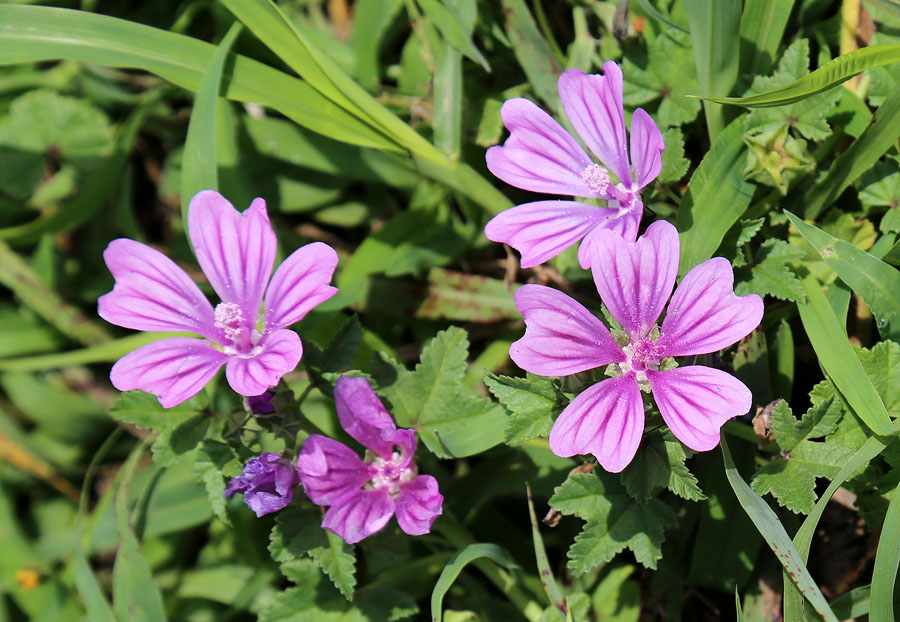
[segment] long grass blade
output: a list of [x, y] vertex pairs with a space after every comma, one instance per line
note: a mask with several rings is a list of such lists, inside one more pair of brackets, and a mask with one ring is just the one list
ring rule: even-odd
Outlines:
[[895, 489], [888, 507], [877, 550], [871, 585], [870, 619], [888, 622], [893, 622], [895, 618], [893, 609], [894, 591], [898, 569], [900, 565], [900, 495]]

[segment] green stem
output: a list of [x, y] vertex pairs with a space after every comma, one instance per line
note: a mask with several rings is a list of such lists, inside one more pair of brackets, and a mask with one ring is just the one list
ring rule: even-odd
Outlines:
[[[537, 622], [541, 616], [544, 608], [528, 593], [519, 587], [512, 575], [492, 562], [485, 559], [480, 559], [472, 562], [522, 613], [529, 622]], [[476, 542], [458, 520], [445, 508], [444, 512], [436, 523], [435, 530], [441, 534], [454, 547], [461, 549]]]

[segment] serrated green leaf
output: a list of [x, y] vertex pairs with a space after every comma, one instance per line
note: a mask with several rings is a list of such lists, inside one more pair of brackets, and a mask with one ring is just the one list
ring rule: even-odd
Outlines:
[[877, 344], [871, 349], [861, 348], [855, 351], [865, 371], [882, 400], [890, 416], [894, 418], [900, 417], [900, 345], [892, 341], [885, 341]]
[[841, 401], [835, 396], [831, 384], [826, 381], [818, 384], [811, 394], [812, 406], [798, 422], [787, 402], [781, 399], [771, 411], [771, 425], [773, 433], [782, 451], [790, 452], [803, 440], [819, 438], [833, 433], [843, 412]]
[[565, 399], [550, 379], [528, 374], [528, 378], [519, 378], [491, 375], [484, 378], [485, 383], [490, 391], [511, 414], [507, 425], [505, 443], [516, 444], [541, 436], [548, 436], [555, 417], [565, 405]]
[[739, 295], [744, 295], [748, 293], [755, 293], [761, 296], [769, 295], [783, 300], [802, 301], [805, 297], [801, 282], [787, 264], [803, 258], [804, 252], [780, 239], [772, 238], [763, 242], [755, 257], [756, 263], [750, 269], [750, 279], [737, 284], [734, 291]]
[[205, 486], [209, 501], [216, 516], [226, 524], [231, 524], [226, 512], [226, 500], [224, 495], [226, 484], [224, 473], [228, 467], [239, 468], [238, 456], [230, 446], [221, 442], [208, 439], [201, 443], [195, 454], [193, 469], [195, 477]]
[[607, 562], [626, 547], [630, 549], [641, 564], [652, 569], [656, 569], [656, 563], [662, 554], [661, 547], [665, 537], [665, 529], [675, 522], [675, 515], [670, 508], [655, 498], [644, 504], [640, 504], [631, 497], [615, 476], [604, 472], [595, 475], [582, 473], [571, 475], [563, 484], [556, 488], [549, 502], [551, 506], [564, 514], [573, 514], [587, 521], [583, 531], [578, 535], [568, 553], [569, 561], [568, 567], [574, 574], [584, 574], [602, 562]]
[[707, 498], [700, 489], [697, 480], [685, 465], [688, 454], [684, 447], [669, 431], [652, 433], [645, 435], [640, 447], [633, 460], [619, 477], [630, 495], [642, 503], [656, 496], [658, 492], [666, 488], [685, 499], [695, 501]]
[[138, 391], [129, 391], [121, 395], [111, 408], [110, 413], [115, 419], [154, 431], [157, 436], [151, 448], [155, 462], [161, 466], [165, 466], [173, 462], [181, 455], [193, 449], [205, 436], [208, 423], [206, 415], [207, 401], [204, 392], [169, 409], [164, 409], [154, 395]]
[[439, 333], [422, 349], [421, 360], [412, 373], [396, 363], [391, 363], [397, 378], [390, 386], [383, 386], [380, 393], [391, 402], [398, 426], [415, 428], [429, 450], [441, 457], [460, 457], [478, 453], [502, 442], [507, 420], [503, 407], [486, 398], [472, 393], [465, 388], [464, 379], [467, 366], [468, 346], [467, 334], [462, 328], [452, 327]]
[[764, 217], [756, 219], [743, 219], [737, 222], [728, 232], [724, 237], [718, 251], [719, 255], [731, 259], [733, 267], [744, 267], [747, 263], [747, 258], [742, 248], [744, 244], [750, 243], [761, 229], [765, 221]]
[[338, 535], [323, 529], [328, 544], [310, 549], [309, 553], [312, 558], [329, 577], [345, 598], [352, 600], [355, 584], [356, 586], [355, 569], [356, 559], [351, 546], [346, 543]]
[[671, 127], [663, 133], [663, 137], [665, 148], [662, 154], [662, 167], [659, 175], [657, 179], [658, 183], [669, 183], [676, 182], [682, 179], [686, 173], [690, 165], [690, 161], [684, 157], [684, 138], [681, 129], [676, 127]]

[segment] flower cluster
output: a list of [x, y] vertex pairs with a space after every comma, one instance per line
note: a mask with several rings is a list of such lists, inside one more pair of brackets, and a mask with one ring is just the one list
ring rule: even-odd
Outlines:
[[500, 112], [511, 135], [502, 147], [493, 147], [486, 153], [488, 168], [502, 180], [528, 190], [605, 200], [608, 207], [601, 208], [578, 202], [542, 201], [514, 207], [491, 220], [485, 229], [489, 239], [507, 243], [521, 252], [523, 267], [540, 264], [584, 237], [577, 256], [582, 267], [591, 269], [598, 294], [627, 336], [618, 342], [603, 323], [574, 299], [547, 286], [525, 285], [516, 293], [515, 302], [526, 323], [526, 334], [510, 347], [510, 357], [524, 370], [543, 376], [564, 376], [606, 366], [610, 378], [597, 382], [575, 397], [554, 423], [549, 440], [552, 451], [562, 457], [591, 453], [607, 471], [621, 472], [634, 458], [644, 431], [643, 390], [651, 392], [662, 416], [676, 437], [693, 450], [702, 451], [716, 447], [723, 422], [748, 411], [753, 397], [745, 385], [724, 371], [702, 366], [670, 367], [671, 358], [711, 353], [730, 346], [750, 333], [760, 322], [764, 307], [759, 295], [736, 296], [733, 291], [733, 272], [729, 261], [715, 257], [691, 269], [676, 289], [661, 327], [655, 326], [675, 285], [680, 253], [679, 237], [673, 225], [661, 220], [650, 225], [642, 237], [636, 239], [642, 210], [640, 191], [660, 173], [663, 142], [659, 129], [642, 109], [633, 113], [628, 157], [622, 100], [622, 73], [616, 63], [606, 62], [603, 75], [587, 75], [572, 69], [561, 75], [558, 86], [564, 110], [581, 138], [606, 168], [592, 162], [578, 144], [557, 122], [527, 99], [508, 99]]

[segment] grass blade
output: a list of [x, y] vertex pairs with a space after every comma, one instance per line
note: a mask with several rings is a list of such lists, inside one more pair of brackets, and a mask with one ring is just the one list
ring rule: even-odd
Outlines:
[[472, 26], [474, 26], [474, 14], [471, 20], [459, 14], [459, 11], [453, 12], [438, 0], [417, 0], [418, 4], [439, 30], [446, 41], [465, 56], [478, 63], [489, 73], [490, 67], [486, 58], [476, 47], [472, 41], [471, 36]]
[[533, 537], [536, 561], [540, 575], [540, 579], [551, 604], [565, 614], [569, 613], [565, 603], [563, 594], [552, 572], [539, 528], [539, 526], [535, 512], [530, 485], [526, 482], [526, 491]]
[[816, 279], [808, 275], [802, 282], [807, 302], [797, 303], [803, 325], [822, 367], [855, 412], [871, 430], [878, 434], [887, 436], [895, 433], [885, 406], [850, 344], [845, 328], [839, 321]]
[[536, 94], [555, 112], [562, 112], [557, 90], [557, 80], [563, 68], [557, 62], [549, 45], [540, 32], [524, 0], [503, 0], [503, 9], [506, 16], [506, 29], [516, 57]]
[[742, 478], [734, 465], [724, 436], [721, 443], [726, 475], [741, 504], [788, 574], [813, 607], [826, 622], [838, 622], [821, 592], [810, 575], [803, 561], [774, 511], [769, 506]]
[[681, 238], [681, 260], [678, 273], [682, 276], [693, 267], [711, 257], [720, 244], [726, 232], [741, 216], [749, 205], [755, 187], [743, 178], [741, 171], [744, 165], [743, 117], [738, 117], [722, 132], [693, 174], [679, 208], [676, 223]]
[[740, 61], [742, 74], [757, 75], [768, 75], [771, 70], [789, 18], [793, 8], [794, 0], [746, 0], [740, 26]]
[[893, 608], [894, 590], [898, 569], [900, 565], [900, 494], [895, 490], [889, 504], [877, 549], [871, 585], [870, 619], [887, 622], [893, 622], [895, 618]]
[[882, 337], [900, 342], [900, 272], [869, 253], [863, 251], [846, 241], [836, 238], [812, 225], [806, 223], [786, 210], [785, 213], [804, 238], [849, 287], [858, 294], [870, 308], [876, 320], [876, 325]]
[[219, 45], [208, 70], [201, 81], [200, 86], [195, 98], [187, 133], [182, 164], [181, 185], [180, 192], [184, 230], [188, 232], [187, 219], [189, 201], [196, 193], [206, 189], [218, 190], [218, 179], [216, 161], [217, 148], [216, 143], [216, 110], [224, 64], [230, 50], [242, 28], [240, 22], [234, 22]]
[[850, 78], [868, 69], [900, 62], [900, 44], [869, 46], [834, 59], [807, 75], [783, 87], [745, 97], [703, 97], [709, 101], [748, 107], [763, 107], [780, 106], [795, 102], [838, 85]]
[[701, 94], [705, 97], [704, 107], [710, 142], [713, 143], [725, 126], [722, 106], [707, 98], [728, 95], [737, 80], [739, 55], [741, 10], [741, 0], [685, 0], [684, 5], [690, 27], [690, 33]]

